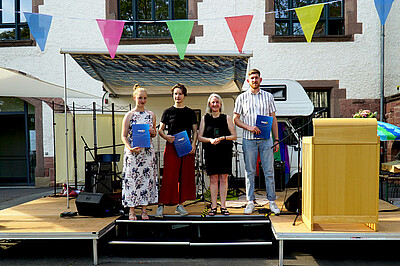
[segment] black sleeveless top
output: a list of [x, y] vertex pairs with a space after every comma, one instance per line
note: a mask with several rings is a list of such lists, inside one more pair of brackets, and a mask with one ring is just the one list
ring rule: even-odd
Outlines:
[[[222, 140], [219, 144], [213, 145], [210, 143], [203, 143], [203, 147], [205, 151], [206, 170], [208, 175], [221, 174], [231, 174], [232, 170], [232, 150], [233, 142], [230, 140]], [[204, 117], [205, 126], [204, 129], [203, 136], [209, 138], [216, 138], [231, 135], [228, 125], [227, 120], [227, 116], [224, 114], [220, 114], [220, 116], [214, 119], [211, 114], [206, 114]]]

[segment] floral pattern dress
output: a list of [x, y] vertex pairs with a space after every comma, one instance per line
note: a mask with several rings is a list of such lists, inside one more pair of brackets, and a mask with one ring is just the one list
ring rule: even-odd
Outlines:
[[[124, 207], [133, 207], [154, 204], [158, 203], [157, 165], [153, 142], [151, 139], [151, 148], [142, 148], [139, 153], [131, 153], [125, 146], [124, 155], [122, 181], [122, 203]], [[133, 111], [129, 126], [129, 131], [128, 136], [129, 142], [131, 142], [132, 136], [132, 124], [149, 124], [151, 128], [153, 125], [153, 119], [151, 114], [146, 110], [142, 112]]]

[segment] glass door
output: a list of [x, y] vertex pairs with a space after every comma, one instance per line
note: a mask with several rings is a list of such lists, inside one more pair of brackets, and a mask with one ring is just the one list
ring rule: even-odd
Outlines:
[[31, 157], [35, 157], [35, 147], [33, 151], [31, 146], [35, 146], [35, 143], [33, 144], [30, 136], [32, 131], [34, 132], [34, 125], [31, 131], [32, 124], [32, 116], [30, 113], [34, 112], [34, 107], [20, 99], [14, 98], [0, 97], [0, 123], [1, 127], [0, 134], [0, 186], [15, 185], [34, 185], [34, 176], [35, 162]]
[[16, 114], [14, 115], [0, 115], [0, 123], [2, 126], [2, 130], [0, 130], [0, 185], [26, 185], [28, 182], [27, 147], [26, 143], [25, 116], [24, 114]]

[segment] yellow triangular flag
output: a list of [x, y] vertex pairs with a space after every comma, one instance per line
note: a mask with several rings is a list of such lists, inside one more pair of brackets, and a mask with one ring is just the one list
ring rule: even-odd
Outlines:
[[312, 37], [317, 23], [319, 21], [324, 4], [314, 4], [316, 5], [311, 5], [298, 8], [295, 9], [297, 15], [299, 19], [304, 34], [306, 38], [307, 42], [311, 42]]

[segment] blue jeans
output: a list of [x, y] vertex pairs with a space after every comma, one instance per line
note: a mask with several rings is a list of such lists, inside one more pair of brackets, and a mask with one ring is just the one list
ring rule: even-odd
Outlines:
[[243, 139], [243, 148], [245, 164], [246, 190], [246, 197], [248, 201], [255, 201], [254, 189], [255, 177], [257, 161], [258, 151], [260, 154], [260, 158], [265, 178], [266, 190], [266, 196], [269, 201], [274, 201], [276, 198], [275, 190], [274, 173], [274, 158], [272, 146], [273, 145], [272, 138], [268, 140], [263, 139], [251, 140], [247, 139]]

